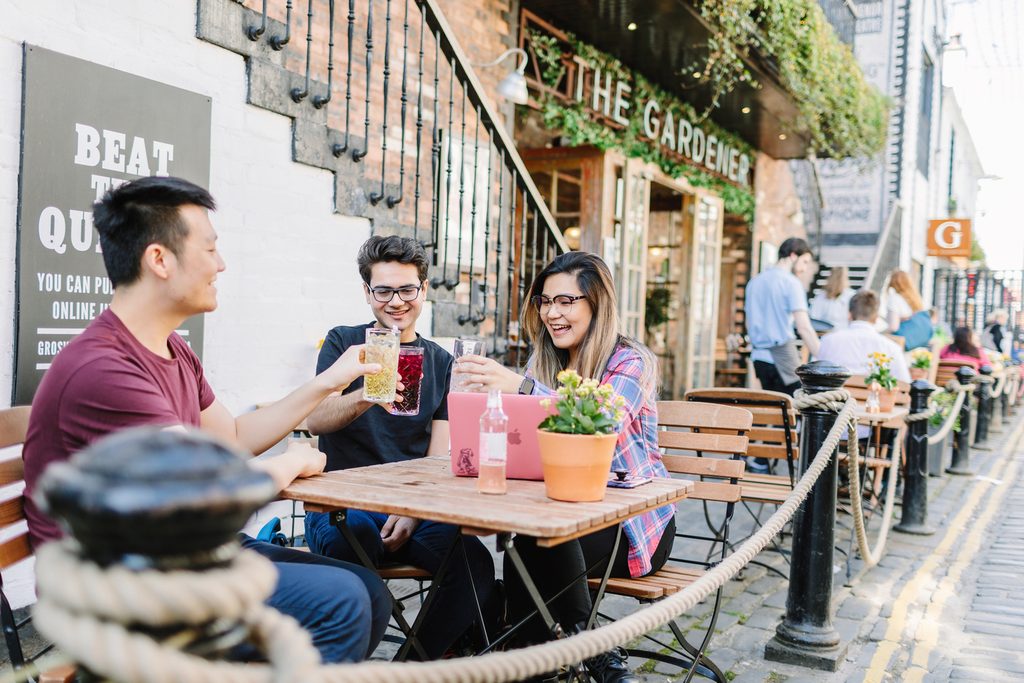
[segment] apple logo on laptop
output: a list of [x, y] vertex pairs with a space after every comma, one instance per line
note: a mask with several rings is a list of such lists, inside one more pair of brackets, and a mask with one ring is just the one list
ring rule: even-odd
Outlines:
[[519, 432], [518, 427], [508, 434], [508, 444], [516, 446], [521, 444], [521, 436]]

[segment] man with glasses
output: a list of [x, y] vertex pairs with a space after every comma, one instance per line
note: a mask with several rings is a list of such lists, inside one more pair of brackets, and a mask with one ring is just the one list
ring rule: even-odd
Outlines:
[[[376, 320], [366, 325], [334, 327], [327, 335], [318, 358], [317, 373], [325, 371], [351, 346], [364, 343], [367, 327], [398, 328], [402, 345], [424, 348], [419, 415], [395, 415], [387, 407], [362, 400], [362, 377], [341, 393], [326, 398], [306, 420], [311, 432], [319, 435], [319, 447], [327, 456], [326, 472], [448, 453], [447, 401], [453, 358], [437, 344], [418, 335], [415, 328], [426, 297], [428, 262], [424, 248], [415, 240], [393, 236], [373, 236], [361, 246], [357, 259], [363, 292]], [[492, 557], [476, 537], [463, 537], [465, 562], [458, 547], [438, 588], [437, 596], [418, 637], [430, 659], [442, 657], [473, 622], [477, 611], [471, 590], [475, 586], [481, 606], [489, 600], [495, 582]], [[456, 526], [364, 511], [348, 511], [347, 523], [374, 564], [402, 562], [436, 573], [459, 531]], [[342, 560], [359, 561], [355, 551], [325, 513], [308, 513], [306, 519], [306, 539], [312, 551]]]

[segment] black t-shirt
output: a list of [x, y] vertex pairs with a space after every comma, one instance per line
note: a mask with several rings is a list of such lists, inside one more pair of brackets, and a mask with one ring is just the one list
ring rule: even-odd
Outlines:
[[[420, 389], [420, 410], [417, 416], [393, 415], [381, 406], [373, 406], [343, 429], [319, 436], [319, 449], [327, 455], [326, 471], [330, 471], [412, 459], [426, 456], [430, 441], [433, 420], [447, 420], [447, 401], [453, 358], [450, 354], [435, 343], [417, 335], [416, 341], [407, 345], [424, 347], [423, 376]], [[329, 332], [320, 351], [317, 364], [317, 375], [331, 366], [350, 346], [365, 343], [365, 330], [372, 324], [359, 326], [339, 326]], [[362, 392], [363, 380], [360, 376], [343, 393]]]

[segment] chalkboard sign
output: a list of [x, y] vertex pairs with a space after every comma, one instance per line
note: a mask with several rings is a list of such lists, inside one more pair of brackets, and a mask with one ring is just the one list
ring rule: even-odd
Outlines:
[[[98, 236], [92, 225], [92, 204], [110, 188], [137, 177], [157, 175], [182, 177], [207, 188], [209, 182], [211, 98], [27, 44], [24, 50], [24, 74], [21, 167], [19, 186], [15, 379], [13, 403], [28, 404], [54, 355], [109, 305], [112, 290], [103, 265]], [[190, 318], [179, 331], [198, 354], [202, 354], [203, 316]]]

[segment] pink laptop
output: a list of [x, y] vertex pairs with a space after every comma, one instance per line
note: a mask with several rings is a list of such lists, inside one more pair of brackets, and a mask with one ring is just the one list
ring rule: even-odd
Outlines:
[[[502, 394], [503, 409], [509, 419], [506, 476], [513, 479], [542, 480], [543, 476], [538, 442], [536, 434], [537, 427], [549, 413], [555, 413], [553, 405], [549, 410], [542, 407], [539, 402], [545, 397], [529, 395]], [[479, 457], [479, 420], [486, 407], [487, 394], [481, 393], [451, 392], [448, 396], [448, 418], [449, 422], [451, 469], [458, 476], [477, 476]]]

